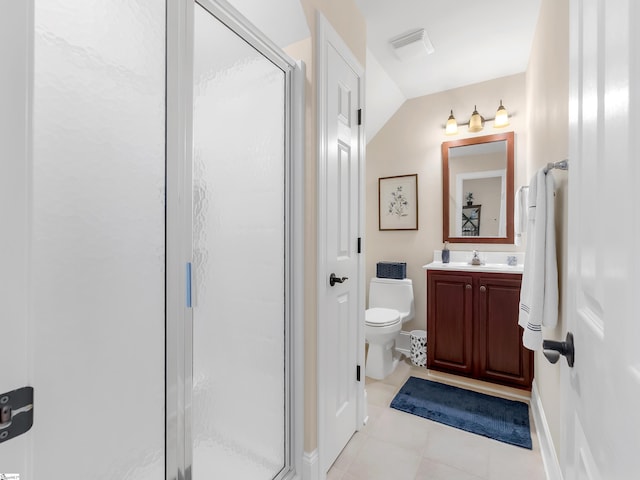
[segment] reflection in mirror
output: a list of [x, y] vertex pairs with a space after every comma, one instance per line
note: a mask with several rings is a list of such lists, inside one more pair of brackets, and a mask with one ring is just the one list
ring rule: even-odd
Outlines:
[[491, 135], [446, 142], [442, 143], [443, 173], [443, 237], [445, 241], [461, 243], [513, 243], [513, 143], [514, 135], [512, 131], [504, 134]]
[[461, 219], [459, 216], [458, 218], [460, 226], [457, 229], [458, 235], [474, 237], [472, 236], [480, 236], [480, 221], [481, 205], [466, 205], [462, 207]]
[[[506, 168], [506, 141], [490, 142], [449, 148], [449, 166], [450, 236], [456, 237], [465, 236], [500, 237], [505, 236], [506, 228], [506, 192], [505, 188]], [[465, 208], [470, 206], [483, 207], [484, 221], [481, 227], [472, 229], [467, 228], [464, 222]]]

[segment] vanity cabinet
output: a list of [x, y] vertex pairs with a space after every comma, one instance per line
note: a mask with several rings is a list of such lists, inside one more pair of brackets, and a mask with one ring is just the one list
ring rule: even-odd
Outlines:
[[533, 352], [521, 346], [522, 330], [517, 323], [521, 278], [521, 274], [427, 270], [427, 368], [464, 375], [479, 379], [516, 387], [530, 389], [533, 376]]
[[427, 368], [443, 370], [455, 373], [469, 375], [473, 374], [473, 288], [473, 276], [469, 274], [428, 271], [427, 276]]

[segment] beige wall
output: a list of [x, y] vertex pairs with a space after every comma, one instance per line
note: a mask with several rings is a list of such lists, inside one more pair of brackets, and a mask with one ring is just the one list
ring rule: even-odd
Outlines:
[[[568, 157], [568, 106], [569, 60], [569, 0], [543, 0], [526, 76], [527, 82], [527, 129], [529, 133], [526, 156], [530, 159], [527, 175], [532, 176], [534, 172], [548, 163], [562, 160]], [[556, 225], [560, 291], [560, 315], [557, 329], [543, 329], [544, 338], [563, 339], [563, 321], [566, 303], [567, 267], [567, 231], [568, 217], [567, 212], [568, 196], [567, 173], [554, 169], [553, 174], [556, 180]], [[559, 455], [560, 437], [560, 367], [549, 364], [541, 353], [537, 353], [535, 359], [535, 379], [556, 450]]]
[[[441, 143], [454, 139], [480, 136], [503, 131], [514, 131], [516, 136], [515, 149], [515, 170], [516, 188], [526, 182], [525, 144], [526, 138], [526, 113], [525, 74], [523, 73], [447, 91], [407, 100], [367, 146], [366, 175], [366, 228], [365, 247], [367, 279], [375, 275], [375, 264], [379, 261], [398, 261], [407, 262], [407, 276], [413, 280], [416, 311], [415, 319], [403, 326], [403, 330], [426, 329], [426, 275], [421, 266], [432, 261], [434, 250], [443, 248]], [[378, 177], [418, 173], [419, 231], [378, 231]], [[501, 98], [508, 111], [513, 113], [510, 126], [505, 129], [493, 129], [491, 122], [487, 122], [484, 131], [470, 135], [463, 126], [458, 135], [452, 137], [444, 135], [444, 124], [452, 108], [459, 122], [467, 122], [475, 104], [483, 117], [493, 117]], [[451, 250], [517, 251], [524, 248], [512, 245], [468, 244], [452, 244]]]
[[313, 452], [317, 447], [317, 281], [317, 231], [316, 227], [317, 215], [317, 184], [316, 97], [317, 93], [315, 77], [316, 73], [316, 12], [322, 13], [345, 42], [361, 65], [365, 68], [366, 56], [366, 26], [364, 18], [353, 0], [300, 0], [312, 36], [284, 49], [293, 58], [304, 61], [306, 65], [306, 115], [305, 192], [305, 356], [304, 376], [305, 405], [304, 448], [306, 452]]

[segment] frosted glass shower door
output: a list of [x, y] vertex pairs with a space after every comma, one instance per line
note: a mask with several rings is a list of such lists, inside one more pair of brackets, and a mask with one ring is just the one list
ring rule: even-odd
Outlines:
[[[166, 0], [35, 0], [0, 3], [1, 23], [20, 40], [14, 46], [10, 36], [2, 36], [11, 57], [26, 57], [18, 78], [12, 68], [3, 70], [0, 82], [23, 105], [17, 117], [11, 119], [14, 135], [23, 137], [24, 151], [0, 156], [2, 184], [12, 195], [2, 204], [0, 289], [9, 284], [10, 297], [2, 297], [2, 307], [12, 306], [16, 314], [0, 314], [2, 351], [11, 343], [12, 358], [1, 356], [0, 393], [27, 385], [34, 387], [33, 428], [23, 435], [0, 444], [0, 473], [20, 474], [20, 480], [158, 480], [164, 477], [165, 459], [165, 149]], [[24, 327], [22, 336], [8, 335], [14, 322]], [[7, 377], [5, 370], [25, 370], [24, 378]], [[17, 5], [8, 10], [7, 3], [24, 4], [24, 14], [16, 17]], [[5, 103], [0, 101], [0, 117], [5, 113]], [[28, 42], [30, 50], [18, 48]]]
[[193, 479], [234, 478], [265, 480], [282, 476], [287, 464], [287, 401], [286, 334], [287, 330], [286, 285], [286, 231], [286, 98], [287, 78], [286, 73], [197, 3], [194, 22], [193, 211], [193, 395], [192, 399]]

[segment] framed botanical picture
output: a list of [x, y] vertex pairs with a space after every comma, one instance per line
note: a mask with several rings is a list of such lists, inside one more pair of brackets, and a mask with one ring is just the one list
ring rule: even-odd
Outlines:
[[417, 174], [379, 178], [379, 230], [418, 230], [418, 217]]

